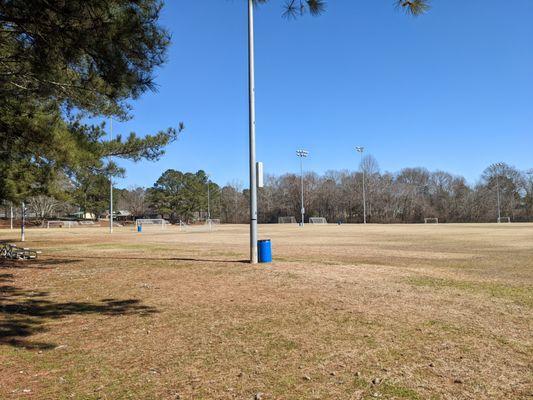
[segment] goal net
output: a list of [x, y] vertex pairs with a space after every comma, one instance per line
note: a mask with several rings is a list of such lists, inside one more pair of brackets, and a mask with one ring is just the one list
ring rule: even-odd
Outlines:
[[509, 217], [499, 217], [497, 221], [499, 223], [511, 223], [511, 218]]
[[93, 221], [78, 221], [79, 225], [86, 226], [94, 226], [95, 224], [95, 222]]
[[78, 225], [78, 221], [64, 221], [58, 220], [56, 221], [47, 221], [47, 229], [54, 228], [70, 228], [74, 227]]
[[327, 224], [327, 222], [326, 218], [322, 217], [310, 217], [309, 219], [309, 223], [312, 224]]
[[424, 223], [427, 224], [437, 224], [439, 223], [439, 219], [437, 218], [424, 218]]
[[180, 220], [179, 223], [180, 232], [181, 231], [186, 231], [188, 227], [188, 225], [184, 222]]
[[293, 216], [286, 216], [282, 217], [278, 217], [278, 223], [283, 224], [296, 224], [297, 222], [295, 217]]
[[135, 222], [135, 227], [141, 226], [144, 228], [148, 227], [165, 228], [168, 223], [166, 220], [162, 219], [137, 219]]
[[220, 219], [208, 219], [203, 222], [198, 223], [188, 224], [182, 221], [179, 222], [180, 231], [192, 233], [193, 232], [211, 232], [217, 230], [218, 225], [220, 225]]

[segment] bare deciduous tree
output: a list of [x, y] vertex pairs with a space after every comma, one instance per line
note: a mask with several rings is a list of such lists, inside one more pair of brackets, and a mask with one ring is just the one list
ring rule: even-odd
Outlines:
[[28, 210], [35, 215], [38, 220], [42, 223], [47, 219], [53, 216], [58, 209], [60, 205], [59, 201], [51, 197], [43, 195], [38, 195], [40, 196], [35, 196], [29, 199], [28, 204]]

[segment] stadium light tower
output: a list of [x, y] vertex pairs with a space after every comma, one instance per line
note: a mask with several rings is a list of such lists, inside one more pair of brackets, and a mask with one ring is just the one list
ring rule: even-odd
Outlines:
[[360, 153], [361, 159], [361, 166], [363, 182], [362, 181], [363, 197], [363, 223], [365, 224], [367, 223], [366, 216], [366, 203], [365, 182], [365, 173], [363, 163], [363, 157], [364, 147], [358, 146], [355, 148], [358, 153]]
[[309, 153], [308, 151], [304, 150], [297, 150], [296, 153], [299, 158], [300, 158], [301, 176], [301, 221], [300, 226], [304, 226], [304, 218], [305, 214], [304, 201], [304, 189], [303, 168], [303, 159], [307, 157]]
[[501, 173], [501, 169], [504, 165], [504, 164], [500, 162], [498, 163], [492, 164], [492, 168], [496, 173], [497, 196], [497, 206], [498, 218], [497, 222], [500, 223], [501, 219], [501, 208], [500, 191], [499, 180], [499, 176]]
[[250, 187], [250, 261], [253, 265], [258, 263], [257, 232], [257, 184], [256, 165], [255, 132], [255, 77], [254, 54], [254, 33], [253, 0], [248, 0], [248, 62], [249, 84], [249, 165]]

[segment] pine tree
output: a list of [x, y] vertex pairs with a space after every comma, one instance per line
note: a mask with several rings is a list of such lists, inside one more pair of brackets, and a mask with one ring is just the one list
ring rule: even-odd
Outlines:
[[104, 126], [85, 125], [80, 122], [87, 116], [113, 116], [121, 120], [128, 117], [129, 101], [154, 88], [153, 71], [165, 61], [170, 34], [158, 24], [162, 2], [158, 0], [139, 0], [134, 2], [125, 0], [0, 0], [0, 200], [20, 201], [32, 195], [49, 193], [57, 177], [67, 175], [74, 176], [86, 170], [95, 173], [105, 168], [105, 157], [112, 156], [133, 159], [156, 159], [163, 154], [165, 146], [176, 138], [183, 125], [141, 138], [132, 132], [126, 139], [119, 135], [111, 142], [105, 142]]

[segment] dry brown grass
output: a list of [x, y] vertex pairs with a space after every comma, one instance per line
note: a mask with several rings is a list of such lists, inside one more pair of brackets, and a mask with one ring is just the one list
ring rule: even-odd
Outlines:
[[[274, 264], [254, 266], [241, 262], [247, 258], [247, 226], [224, 226], [214, 233], [182, 233], [173, 228], [138, 233], [120, 229], [111, 237], [103, 229], [29, 230], [27, 245], [44, 250], [38, 262], [0, 263], [0, 399], [252, 399], [259, 392], [265, 399], [529, 399], [533, 394], [533, 313], [533, 224], [443, 225], [379, 226], [261, 226], [261, 236], [273, 238]], [[0, 240], [16, 241], [16, 234], [3, 230]]]

